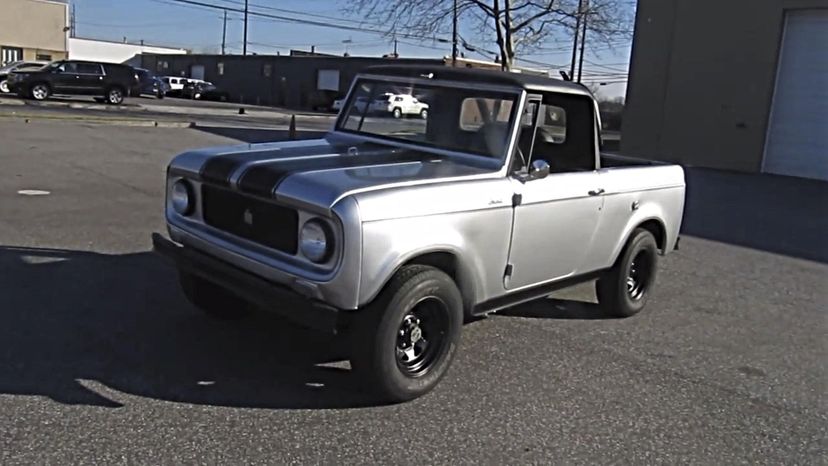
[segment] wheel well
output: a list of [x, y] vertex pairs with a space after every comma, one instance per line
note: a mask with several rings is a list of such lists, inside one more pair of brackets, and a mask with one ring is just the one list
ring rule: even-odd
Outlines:
[[642, 228], [647, 230], [652, 233], [656, 241], [659, 250], [663, 252], [665, 251], [666, 244], [666, 233], [664, 227], [660, 221], [653, 219], [643, 222], [635, 228]]
[[456, 281], [457, 263], [457, 258], [452, 253], [446, 252], [429, 252], [413, 258], [404, 265], [416, 264], [432, 266], [444, 272]]

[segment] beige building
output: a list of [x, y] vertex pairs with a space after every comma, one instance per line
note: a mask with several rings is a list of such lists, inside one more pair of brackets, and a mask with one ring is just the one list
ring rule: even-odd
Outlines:
[[66, 1], [48, 0], [2, 0], [0, 8], [0, 65], [13, 61], [22, 60], [37, 60], [48, 61], [66, 58], [69, 26], [68, 5]]
[[749, 172], [761, 172], [828, 180], [828, 0], [639, 0], [622, 134], [622, 151], [628, 154], [698, 166]]

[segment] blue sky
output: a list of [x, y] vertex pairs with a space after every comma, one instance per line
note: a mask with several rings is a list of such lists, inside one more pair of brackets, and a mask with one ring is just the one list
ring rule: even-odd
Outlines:
[[[177, 4], [168, 0], [71, 0], [76, 10], [76, 34], [81, 37], [115, 40], [144, 41], [151, 44], [177, 46], [190, 49], [195, 53], [218, 53], [221, 47], [223, 11], [195, 6]], [[341, 54], [347, 51], [352, 55], [376, 56], [393, 51], [392, 39], [378, 34], [293, 23], [251, 16], [249, 21], [248, 51], [263, 54], [287, 53], [292, 48], [308, 50], [313, 44], [319, 52]], [[375, 29], [372, 20], [343, 14], [347, 0], [250, 0], [251, 10], [275, 15]], [[618, 76], [628, 69], [630, 45], [622, 40], [609, 47], [600, 44], [588, 48], [584, 68], [585, 80], [617, 82], [600, 87], [599, 93], [609, 97], [624, 96], [625, 85]], [[568, 69], [571, 51], [571, 37], [564, 30], [559, 37], [551, 39], [529, 55], [522, 55], [527, 61], [523, 65], [537, 68]], [[451, 54], [450, 44], [409, 38], [399, 40], [398, 51], [402, 57], [439, 57]], [[241, 53], [243, 33], [242, 14], [229, 12], [227, 28], [227, 53]], [[476, 38], [473, 29], [461, 21], [460, 34], [478, 47], [493, 50], [497, 49], [493, 39]], [[205, 3], [239, 9], [241, 0], [197, 0]], [[466, 53], [467, 58], [492, 59], [477, 53]]]

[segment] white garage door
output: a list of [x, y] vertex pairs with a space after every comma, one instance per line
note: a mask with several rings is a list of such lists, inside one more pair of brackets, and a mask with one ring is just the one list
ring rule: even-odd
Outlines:
[[764, 155], [763, 172], [828, 180], [828, 48], [828, 9], [814, 10], [791, 10], [787, 13], [777, 72], [777, 77]]

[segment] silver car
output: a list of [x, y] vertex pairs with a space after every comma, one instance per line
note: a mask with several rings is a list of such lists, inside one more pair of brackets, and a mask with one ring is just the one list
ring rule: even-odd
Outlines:
[[[454, 68], [389, 66], [372, 68], [357, 77], [332, 130], [322, 139], [211, 148], [180, 154], [169, 164], [167, 180], [166, 220], [170, 239], [154, 234], [155, 250], [175, 259], [185, 293], [194, 304], [213, 316], [234, 315], [252, 304], [308, 326], [347, 334], [352, 342], [351, 363], [369, 388], [390, 401], [409, 400], [430, 391], [445, 374], [455, 355], [464, 318], [484, 314], [544, 296], [561, 287], [596, 279], [597, 298], [608, 314], [629, 317], [646, 305], [656, 277], [658, 258], [677, 246], [685, 193], [683, 168], [602, 155], [597, 104], [585, 88], [568, 82], [518, 74]], [[429, 119], [390, 119], [371, 115], [363, 103], [401, 87], [431, 103]]]

